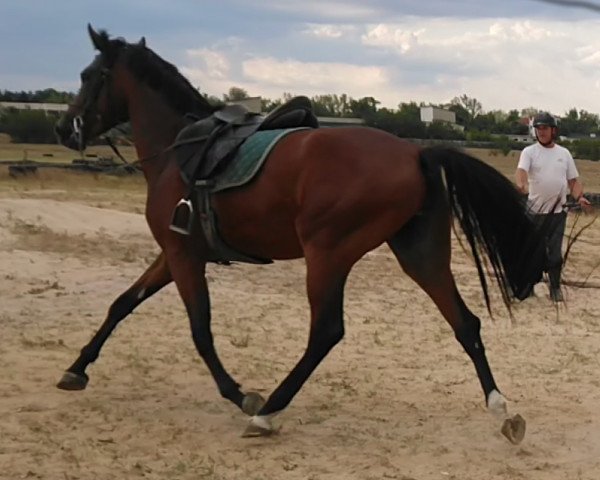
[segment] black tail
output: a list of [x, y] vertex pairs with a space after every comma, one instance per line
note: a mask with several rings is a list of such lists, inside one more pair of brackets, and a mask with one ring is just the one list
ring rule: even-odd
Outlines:
[[454, 215], [458, 220], [470, 246], [477, 268], [487, 307], [490, 311], [490, 304], [486, 279], [482, 257], [487, 257], [502, 294], [505, 304], [510, 308], [511, 298], [525, 299], [534, 284], [541, 278], [546, 258], [543, 234], [543, 230], [536, 226], [528, 213], [525, 199], [507, 178], [489, 165], [461, 151], [447, 147], [429, 147], [421, 151], [421, 159], [427, 175], [439, 175], [439, 166], [443, 169], [450, 207]]

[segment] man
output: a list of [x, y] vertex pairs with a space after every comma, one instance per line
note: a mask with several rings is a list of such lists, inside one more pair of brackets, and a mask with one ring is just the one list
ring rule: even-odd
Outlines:
[[562, 244], [566, 223], [566, 212], [564, 207], [568, 191], [585, 211], [590, 207], [590, 203], [583, 195], [583, 186], [579, 179], [579, 175], [569, 150], [555, 143], [558, 132], [556, 120], [551, 114], [543, 112], [535, 116], [533, 124], [537, 142], [523, 149], [516, 172], [516, 181], [518, 189], [523, 193], [528, 193], [529, 205], [538, 222], [548, 225], [548, 234], [546, 238], [546, 246], [548, 257], [546, 268], [550, 285], [550, 298], [556, 302], [564, 301], [560, 287], [560, 279], [562, 263]]

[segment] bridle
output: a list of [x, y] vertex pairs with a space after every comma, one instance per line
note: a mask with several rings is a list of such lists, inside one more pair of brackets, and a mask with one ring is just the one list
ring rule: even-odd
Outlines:
[[[77, 143], [80, 153], [83, 159], [83, 153], [86, 146], [83, 131], [84, 123], [84, 118], [88, 118], [94, 114], [99, 118], [99, 114], [94, 112], [98, 100], [103, 88], [108, 86], [108, 83], [111, 77], [111, 72], [109, 68], [105, 66], [100, 70], [100, 78], [96, 80], [92, 86], [93, 89], [87, 97], [79, 115], [74, 116], [72, 123], [73, 134]], [[139, 159], [132, 163], [127, 161], [118, 149], [112, 140], [109, 136], [101, 136], [124, 164], [136, 167], [147, 159]], [[107, 87], [107, 95], [110, 95], [111, 90]], [[116, 129], [124, 133], [117, 125]], [[110, 97], [107, 102], [110, 106]], [[158, 154], [151, 156], [153, 157], [159, 156]]]
[[[109, 81], [111, 78], [111, 71], [108, 67], [103, 66], [100, 72], [100, 77], [96, 79], [91, 87], [92, 89], [85, 102], [80, 110], [80, 114], [73, 117], [72, 122], [73, 133], [82, 157], [86, 146], [83, 131], [85, 122], [83, 118], [88, 118], [93, 115], [99, 118], [101, 117], [96, 111], [96, 106], [103, 88], [107, 87], [106, 93], [108, 97], [107, 104], [112, 105], [110, 100], [111, 90], [108, 86]], [[141, 165], [146, 162], [157, 158], [165, 153], [174, 149], [177, 145], [173, 144], [165, 148], [161, 151], [136, 160], [132, 162], [127, 161], [117, 148], [110, 136], [104, 135], [99, 136], [108, 144], [112, 150], [121, 160], [124, 164], [141, 170]], [[116, 130], [123, 134], [127, 133], [118, 125], [110, 130]], [[78, 106], [72, 104], [70, 106]]]
[[[85, 144], [83, 132], [85, 121], [84, 123], [84, 118], [88, 118], [93, 114], [99, 116], [94, 110], [103, 88], [106, 86], [110, 77], [110, 71], [107, 67], [103, 67], [100, 72], [100, 78], [94, 80], [92, 87], [92, 91], [88, 94], [85, 102], [80, 110], [80, 114], [75, 116], [72, 121], [73, 134], [77, 143], [80, 152], [84, 152]], [[77, 105], [71, 104], [70, 106], [80, 107]]]

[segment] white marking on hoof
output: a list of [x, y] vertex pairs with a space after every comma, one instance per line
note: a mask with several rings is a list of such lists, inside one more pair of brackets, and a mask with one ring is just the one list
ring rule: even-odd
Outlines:
[[252, 417], [249, 424], [246, 429], [242, 435], [244, 437], [252, 437], [269, 436], [278, 431], [274, 426], [272, 420], [278, 413], [271, 413], [273, 414], [264, 415], [260, 416], [256, 415]]
[[494, 389], [489, 395], [487, 401], [488, 410], [493, 414], [500, 417], [505, 418], [508, 412], [506, 399], [501, 393]]
[[273, 431], [274, 427], [272, 421], [277, 414], [273, 413], [274, 414], [262, 415], [256, 415], [251, 418], [251, 423], [255, 426], [261, 429], [266, 430]]

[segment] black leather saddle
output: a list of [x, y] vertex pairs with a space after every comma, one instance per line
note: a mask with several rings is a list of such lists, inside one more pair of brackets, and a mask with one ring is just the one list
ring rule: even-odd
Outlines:
[[259, 130], [283, 129], [300, 127], [319, 128], [318, 120], [314, 114], [310, 100], [304, 96], [297, 96], [277, 108], [265, 116], [249, 112], [247, 108], [238, 104], [226, 106], [206, 118], [198, 120], [181, 130], [172, 147], [176, 153], [176, 157], [184, 179], [188, 183], [192, 184], [199, 179], [206, 179], [223, 170], [228, 162], [246, 138]]

